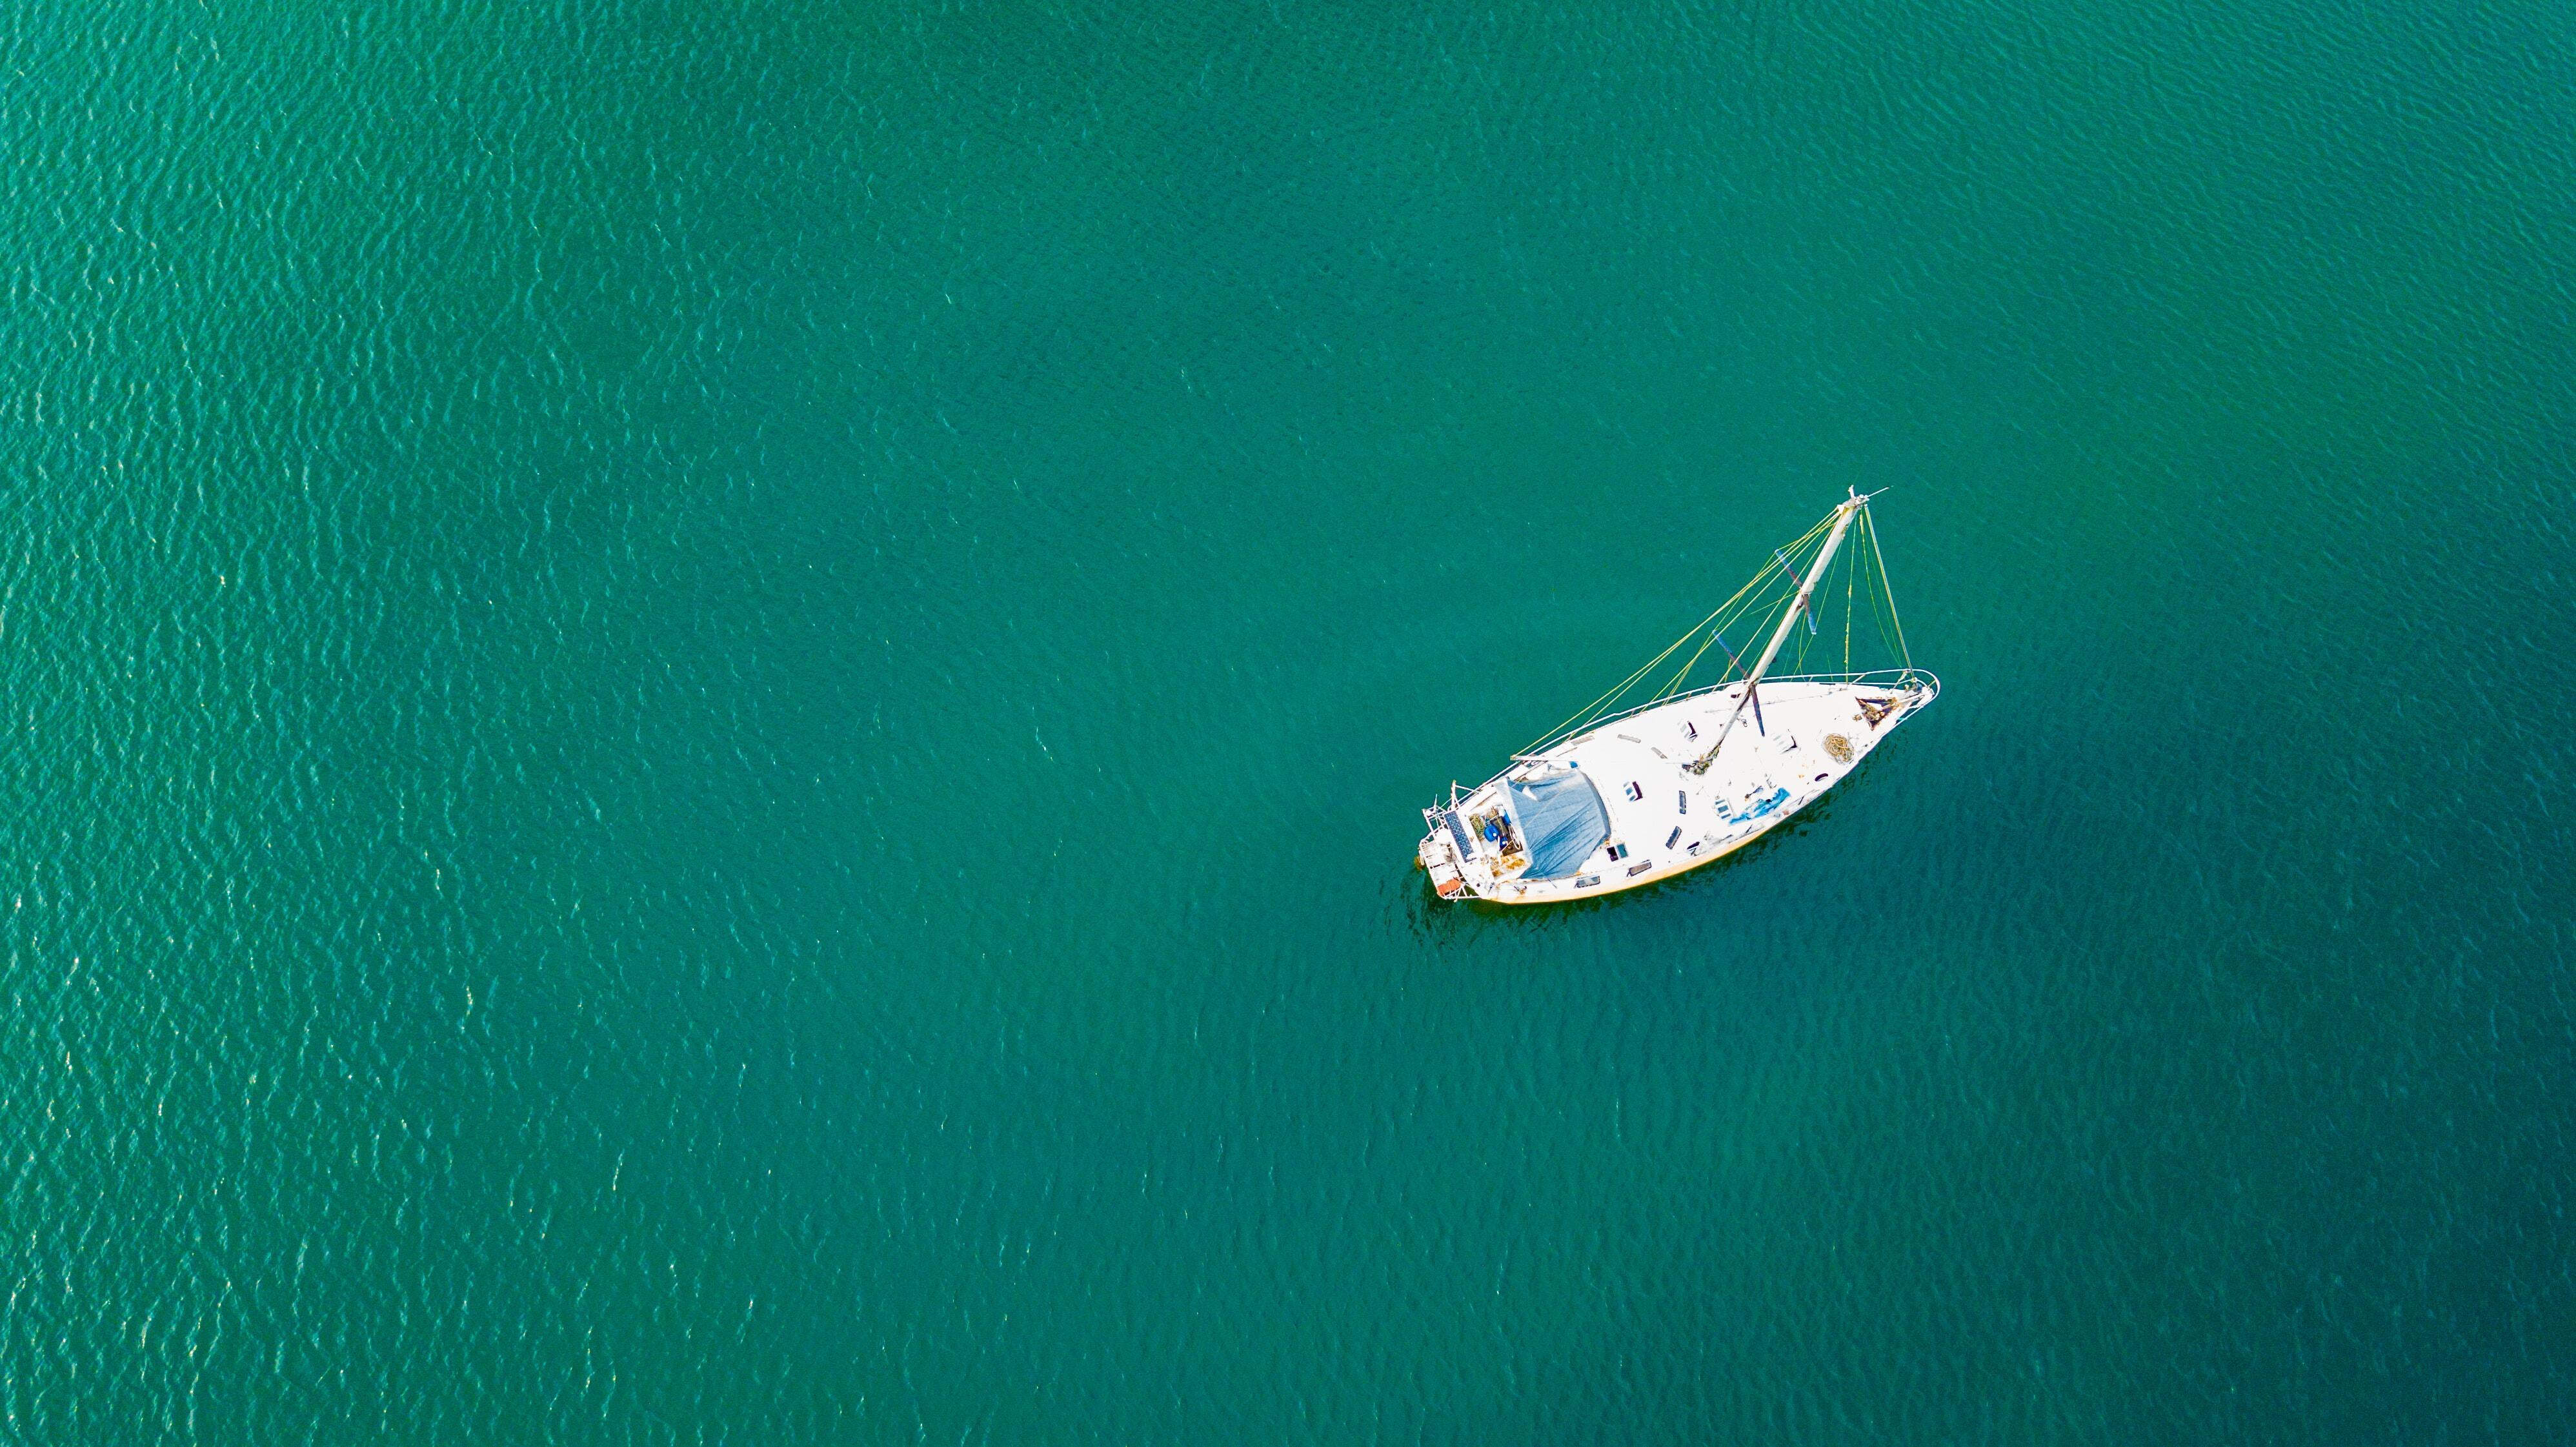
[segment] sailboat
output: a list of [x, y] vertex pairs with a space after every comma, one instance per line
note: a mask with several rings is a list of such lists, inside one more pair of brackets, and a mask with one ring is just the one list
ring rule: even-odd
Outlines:
[[[1509, 767], [1471, 790], [1452, 783], [1447, 801], [1423, 810], [1428, 830], [1416, 853], [1440, 898], [1517, 905], [1572, 900], [1637, 888], [1713, 863], [1774, 829], [1850, 775], [1880, 743], [1939, 694], [1938, 677], [1912, 666], [1869, 511], [1870, 495], [1849, 488], [1847, 498], [1803, 536], [1779, 550], [1737, 594], [1641, 668], [1537, 742], [1513, 755]], [[1816, 616], [1838, 600], [1842, 609], [1841, 672], [1773, 672], [1794, 637], [1793, 671], [1825, 640]], [[1856, 621], [1865, 605], [1897, 667], [1850, 672]], [[1728, 643], [1725, 632], [1749, 623], [1769, 630], [1758, 656], [1747, 660]], [[1718, 676], [1698, 687], [1691, 678], [1705, 659]]]

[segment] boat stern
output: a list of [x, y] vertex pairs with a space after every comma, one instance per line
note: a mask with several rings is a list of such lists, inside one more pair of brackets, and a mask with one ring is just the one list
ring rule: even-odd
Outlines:
[[1453, 900], [1468, 894], [1468, 885], [1464, 875], [1464, 863], [1446, 811], [1427, 809], [1423, 813], [1430, 830], [1417, 847], [1417, 864], [1427, 872], [1439, 898]]

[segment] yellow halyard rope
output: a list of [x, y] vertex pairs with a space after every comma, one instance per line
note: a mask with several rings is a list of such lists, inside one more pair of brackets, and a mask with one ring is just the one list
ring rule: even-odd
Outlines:
[[[1625, 678], [1517, 753], [1525, 757], [1606, 715], [1614, 704], [1686, 644], [1706, 631], [1677, 672], [1650, 696], [1649, 702], [1673, 696], [1724, 630], [1759, 609], [1768, 625], [1775, 608], [1795, 605], [1797, 578], [1810, 550], [1831, 527], [1835, 516], [1831, 513], [1782, 549], [1726, 601]], [[1908, 668], [1912, 665], [1900, 622], [1895, 620], [1895, 606], [1873, 520], [1864, 505], [1857, 522], [1868, 535], [1871, 559], [1876, 569], [1876, 586], [1870, 590], [1874, 616], [1885, 598], [1885, 615], [1878, 618], [1882, 640], [1890, 643]], [[1843, 661], [1846, 675], [1851, 667], [1851, 637], [1856, 622], [1857, 580], [1863, 565], [1856, 546], [1844, 560], [1846, 613]], [[1764, 601], [1774, 577], [1789, 583], [1788, 591], [1781, 599]], [[1743, 662], [1733, 659], [1715, 686], [1722, 686]], [[1795, 667], [1802, 667], [1809, 641], [1801, 638]], [[1895, 638], [1886, 638], [1889, 622], [1895, 621]]]

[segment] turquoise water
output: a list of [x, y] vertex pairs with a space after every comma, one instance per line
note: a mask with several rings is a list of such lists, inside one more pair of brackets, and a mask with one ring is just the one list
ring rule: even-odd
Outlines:
[[[7, 548], [0, 554], [7, 1010], [0, 1018], [0, 1436], [31, 1442], [2529, 1442], [2575, 1421], [2576, 817], [2568, 742], [2576, 348], [2576, 11], [2468, 5], [1260, 7], [166, 4], [18, 8], [0, 22]], [[1689, 624], [1854, 484], [1871, 487], [1911, 645], [1947, 692], [1831, 797], [1735, 860], [1639, 895], [1536, 914], [1440, 907], [1409, 863], [1421, 803], [1533, 737]]]

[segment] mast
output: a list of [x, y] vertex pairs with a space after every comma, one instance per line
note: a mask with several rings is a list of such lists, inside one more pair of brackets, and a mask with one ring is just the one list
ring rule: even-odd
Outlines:
[[1852, 489], [1848, 500], [1837, 507], [1833, 525], [1801, 585], [1754, 668], [1749, 673], [1743, 693], [1707, 752], [1686, 767], [1694, 774], [1705, 774], [1737, 721], [1752, 701], [1759, 683], [1801, 615], [1807, 611], [1811, 595], [1859, 509], [1865, 505], [1868, 499]]

